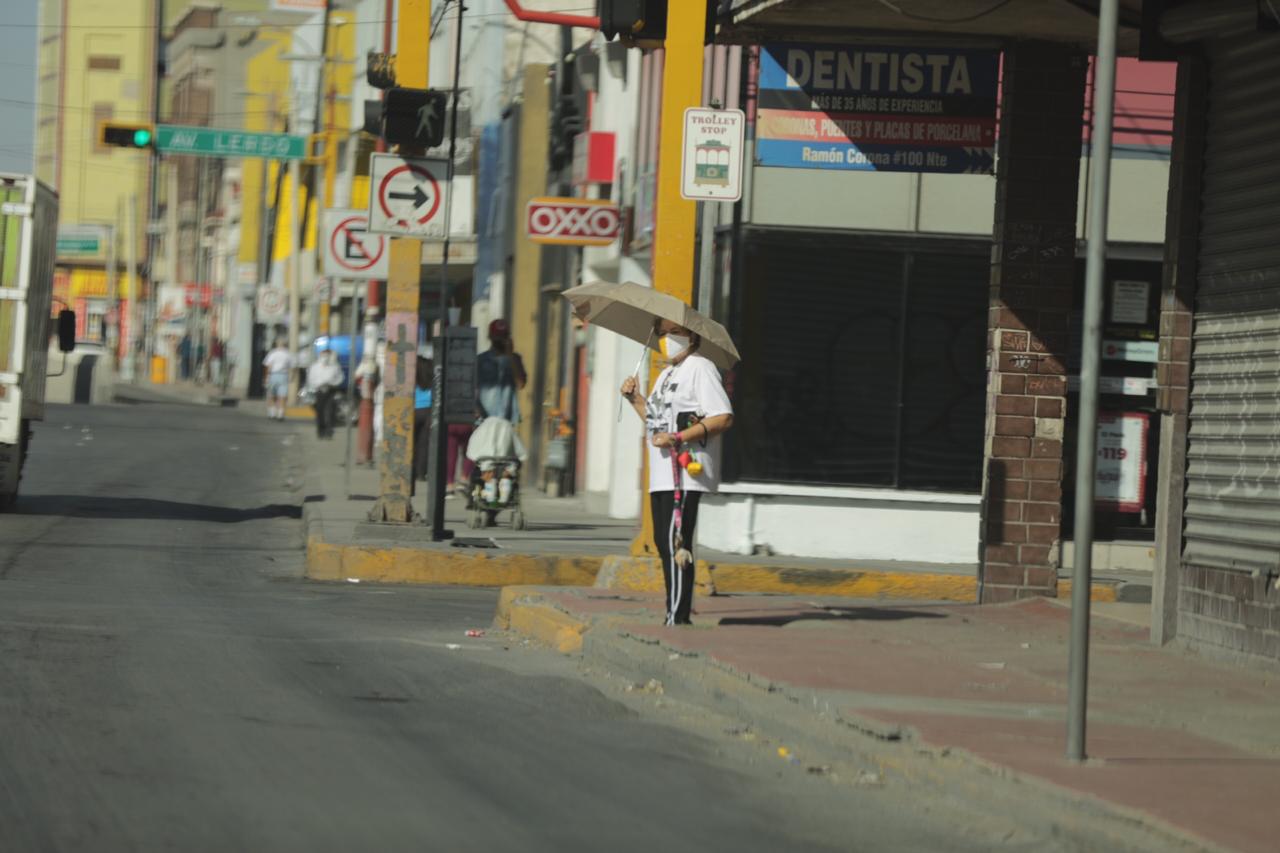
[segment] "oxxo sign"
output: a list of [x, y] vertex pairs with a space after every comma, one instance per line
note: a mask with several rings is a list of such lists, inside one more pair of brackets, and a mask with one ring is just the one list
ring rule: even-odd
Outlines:
[[621, 230], [621, 215], [617, 206], [603, 201], [569, 198], [544, 197], [531, 199], [527, 209], [527, 236], [532, 242], [557, 245], [600, 246], [608, 245], [618, 238]]

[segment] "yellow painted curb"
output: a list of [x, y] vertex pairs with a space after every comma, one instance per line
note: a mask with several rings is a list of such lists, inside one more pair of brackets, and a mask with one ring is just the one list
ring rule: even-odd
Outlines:
[[291, 407], [286, 407], [285, 412], [286, 419], [295, 420], [314, 420], [315, 416], [315, 411], [312, 407], [306, 406], [295, 406]]
[[312, 580], [335, 581], [351, 579], [387, 583], [411, 583], [492, 587], [544, 585], [549, 586], [592, 586], [603, 558], [590, 556], [572, 557], [504, 553], [494, 556], [484, 553], [428, 548], [382, 547], [329, 544], [313, 534], [307, 543], [307, 577]]
[[[598, 588], [634, 592], [654, 592], [661, 593], [665, 591], [665, 582], [659, 558], [654, 557], [609, 556], [604, 558], [593, 585]], [[698, 595], [714, 595], [718, 589], [713, 582], [712, 567], [705, 561], [698, 560], [695, 564], [695, 590]]]
[[[1103, 603], [1118, 601], [1118, 584], [1093, 583], [1091, 587], [1090, 601]], [[1057, 598], [1062, 599], [1070, 599], [1073, 585], [1070, 580], [1059, 580]]]
[[531, 639], [552, 647], [564, 654], [573, 654], [582, 651], [583, 637], [591, 623], [577, 619], [546, 602], [535, 590], [519, 587], [509, 587], [502, 590], [494, 622], [497, 627], [517, 632]]
[[717, 589], [725, 593], [745, 592], [835, 596], [862, 598], [922, 599], [939, 601], [974, 602], [977, 594], [977, 578], [972, 576], [923, 572], [868, 571], [768, 567], [751, 564], [714, 564], [712, 572]]

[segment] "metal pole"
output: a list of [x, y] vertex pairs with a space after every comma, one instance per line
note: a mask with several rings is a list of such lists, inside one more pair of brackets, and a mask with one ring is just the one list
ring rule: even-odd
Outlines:
[[[109, 235], [106, 264], [107, 292], [114, 305], [119, 309], [118, 258], [118, 231], [117, 224], [113, 223], [107, 226]], [[122, 217], [122, 199], [118, 198], [117, 203], [116, 222], [119, 222]], [[117, 309], [117, 330], [120, 325], [120, 313]], [[105, 329], [103, 345], [109, 347], [110, 341], [105, 339]], [[113, 363], [119, 361], [113, 357]], [[86, 329], [88, 329], [86, 317]]]
[[[292, 215], [290, 233], [291, 248], [289, 274], [289, 310], [288, 343], [290, 353], [296, 358], [298, 354], [299, 337], [300, 289], [301, 263], [300, 229], [298, 227], [303, 202], [299, 162], [296, 158], [289, 162]], [[289, 395], [286, 407], [296, 399], [298, 388], [297, 369], [290, 372]]]
[[701, 201], [701, 224], [697, 308], [703, 314], [710, 317], [712, 312], [712, 291], [714, 272], [716, 215], [718, 202]]
[[136, 193], [129, 197], [125, 219], [126, 237], [125, 249], [127, 273], [126, 302], [122, 313], [126, 321], [123, 325], [125, 332], [123, 343], [124, 353], [122, 364], [122, 381], [135, 382], [135, 349], [133, 343], [136, 333], [137, 314], [136, 303], [140, 289], [138, 285], [136, 251], [137, 247], [136, 224], [137, 198]]
[[348, 362], [347, 369], [347, 396], [348, 406], [346, 415], [344, 416], [346, 437], [345, 460], [345, 493], [350, 499], [353, 459], [353, 432], [350, 414], [354, 398], [355, 381], [354, 376], [357, 366], [355, 356], [355, 342], [358, 329], [360, 310], [360, 298], [358, 287], [353, 286], [353, 295], [351, 303], [351, 313]]
[[1118, 0], [1102, 0], [1099, 11], [1098, 46], [1094, 69], [1095, 91], [1090, 149], [1091, 168], [1087, 242], [1087, 256], [1077, 450], [1074, 542], [1075, 546], [1075, 566], [1073, 575], [1069, 672], [1067, 758], [1078, 763], [1086, 759], [1085, 745], [1094, 505], [1102, 310], [1105, 269], [1115, 84]]
[[449, 148], [444, 205], [444, 241], [442, 249], [439, 303], [441, 332], [434, 356], [435, 375], [439, 378], [433, 384], [432, 415], [432, 447], [434, 451], [429, 465], [430, 475], [427, 492], [427, 513], [432, 529], [432, 540], [440, 541], [450, 537], [445, 527], [445, 494], [448, 477], [447, 466], [447, 423], [445, 417], [445, 386], [443, 371], [447, 369], [447, 346], [444, 331], [448, 324], [448, 269], [451, 239], [452, 189], [455, 167], [463, 24], [464, 2], [456, 0], [457, 6]]
[[202, 299], [204, 283], [204, 256], [203, 239], [204, 221], [206, 209], [206, 196], [207, 160], [202, 157], [197, 159], [197, 190], [195, 250], [195, 290], [191, 307], [191, 318], [188, 322], [188, 333], [190, 337], [192, 350], [191, 360], [192, 372], [188, 379], [198, 384], [201, 365], [196, 357], [196, 342], [205, 340], [202, 322], [207, 323], [207, 317], [203, 315]]

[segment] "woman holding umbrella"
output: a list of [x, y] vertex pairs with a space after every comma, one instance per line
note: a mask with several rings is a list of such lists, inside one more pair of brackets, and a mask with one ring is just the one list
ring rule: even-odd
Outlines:
[[654, 330], [670, 363], [661, 373], [647, 401], [638, 392], [638, 382], [634, 376], [625, 380], [620, 391], [645, 423], [649, 441], [649, 487], [656, 546], [663, 565], [667, 594], [667, 625], [690, 625], [695, 566], [692, 551], [701, 494], [718, 490], [720, 436], [733, 425], [732, 406], [721, 381], [719, 371], [709, 359], [698, 354], [701, 343], [700, 336], [668, 319], [657, 320]]
[[667, 592], [667, 625], [690, 624], [694, 579], [693, 542], [701, 494], [718, 490], [719, 478], [720, 436], [733, 425], [732, 408], [717, 369], [731, 370], [741, 359], [726, 329], [678, 298], [631, 282], [618, 283], [592, 282], [563, 292], [580, 320], [610, 330], [664, 353], [668, 361], [647, 400], [641, 395], [637, 378], [627, 378], [620, 392], [645, 423], [649, 450], [649, 487], [657, 550], [662, 560]]

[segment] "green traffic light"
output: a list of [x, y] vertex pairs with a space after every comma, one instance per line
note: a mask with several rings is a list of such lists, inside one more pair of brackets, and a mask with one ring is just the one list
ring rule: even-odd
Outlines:
[[140, 128], [135, 130], [133, 137], [134, 145], [138, 147], [144, 147], [150, 144], [152, 137], [152, 133], [150, 129]]

